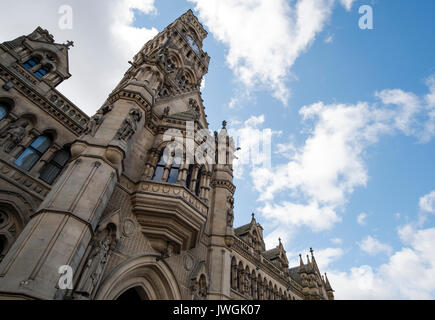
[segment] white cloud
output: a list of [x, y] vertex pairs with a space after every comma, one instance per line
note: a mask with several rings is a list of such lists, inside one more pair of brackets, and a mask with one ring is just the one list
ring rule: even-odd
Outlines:
[[330, 239], [331, 242], [335, 244], [340, 245], [344, 242], [343, 241], [341, 238], [334, 238]]
[[356, 1], [354, 0], [340, 0], [340, 3], [344, 6], [347, 11], [350, 11], [354, 2]]
[[357, 220], [358, 224], [362, 225], [366, 225], [367, 221], [366, 223], [366, 218], [369, 216], [365, 213], [360, 213], [357, 218]]
[[[397, 90], [384, 90], [375, 95], [381, 101], [373, 103], [361, 102], [354, 104], [327, 104], [320, 102], [301, 108], [299, 112], [307, 127], [308, 136], [302, 145], [298, 146], [291, 142], [277, 145], [276, 152], [287, 151], [287, 162], [278, 164], [270, 168], [260, 168], [251, 173], [252, 185], [259, 193], [258, 201], [263, 202], [265, 206], [258, 210], [275, 225], [283, 224], [291, 228], [306, 225], [316, 232], [332, 228], [336, 222], [342, 221], [339, 214], [344, 209], [349, 197], [356, 188], [366, 186], [369, 178], [365, 161], [365, 156], [369, 147], [377, 143], [382, 136], [402, 133], [416, 137], [420, 143], [424, 130], [420, 120], [427, 121], [427, 109], [422, 104], [422, 99], [414, 94]], [[366, 216], [362, 215], [358, 218], [362, 224]], [[258, 123], [258, 128], [264, 123]]]
[[424, 212], [433, 213], [435, 214], [435, 190], [430, 193], [420, 198], [419, 203], [420, 210]]
[[399, 235], [404, 245], [401, 249], [393, 253], [390, 257], [388, 262], [376, 268], [368, 266], [364, 266], [352, 268], [349, 272], [341, 272], [334, 270], [328, 270], [328, 276], [331, 284], [336, 291], [336, 299], [435, 299], [435, 253], [433, 249], [433, 244], [435, 241], [435, 228], [423, 229], [417, 229], [410, 225], [407, 225], [399, 229]]
[[155, 13], [154, 0], [96, 0], [92, 1], [76, 0], [70, 4], [73, 10], [73, 30], [61, 30], [58, 23], [61, 16], [58, 12], [59, 7], [66, 2], [60, 0], [46, 1], [38, 1], [22, 0], [16, 2], [6, 10], [0, 11], [0, 19], [8, 22], [8, 28], [0, 28], [0, 41], [8, 41], [25, 34], [29, 34], [39, 25], [54, 35], [56, 42], [62, 43], [73, 39], [75, 46], [69, 50], [70, 70], [72, 77], [59, 86], [59, 90], [85, 112], [92, 115], [101, 105], [120, 80], [129, 67], [127, 61], [131, 59], [144, 44], [158, 32], [155, 28], [139, 28], [133, 27], [134, 18], [133, 8], [143, 13], [150, 14]]
[[319, 250], [314, 253], [316, 261], [320, 270], [325, 270], [334, 262], [342, 257], [344, 253], [343, 249], [339, 248], [327, 248], [325, 249]]
[[239, 1], [225, 0], [189, 0], [194, 3], [201, 19], [213, 34], [215, 38], [227, 45], [229, 49], [227, 57], [227, 62], [236, 75], [247, 87], [252, 88], [257, 84], [271, 89], [274, 97], [286, 103], [290, 94], [284, 83], [296, 59], [309, 47], [330, 17], [334, 0], [298, 0], [293, 6], [284, 0], [243, 0]]
[[358, 244], [361, 250], [371, 255], [376, 255], [382, 253], [389, 255], [392, 253], [392, 247], [387, 244], [381, 242], [375, 238], [371, 236], [369, 236], [364, 239]]
[[237, 157], [233, 164], [234, 166], [234, 177], [242, 179], [245, 167], [247, 167], [253, 170], [255, 168], [259, 170], [264, 167], [269, 168], [271, 165], [271, 143], [273, 135], [280, 135], [281, 131], [274, 131], [269, 128], [264, 129], [260, 129], [260, 127], [265, 121], [264, 115], [252, 116], [241, 124], [238, 128], [235, 124], [229, 130], [229, 134], [233, 137], [236, 147], [241, 147], [241, 150], [236, 153]]
[[282, 223], [288, 228], [292, 228], [304, 226], [311, 228], [313, 231], [317, 232], [329, 229], [337, 222], [341, 221], [341, 219], [331, 207], [321, 207], [315, 202], [307, 204], [298, 204], [284, 201], [279, 204], [274, 204], [266, 203], [264, 207], [259, 210], [267, 220], [268, 219]]

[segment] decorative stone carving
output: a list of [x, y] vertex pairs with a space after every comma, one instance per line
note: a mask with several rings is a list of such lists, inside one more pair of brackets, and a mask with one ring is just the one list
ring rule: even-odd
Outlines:
[[82, 295], [86, 297], [91, 297], [94, 290], [98, 285], [105, 268], [110, 256], [111, 252], [115, 246], [115, 242], [113, 238], [112, 232], [106, 229], [105, 232], [105, 236], [101, 240], [95, 239], [92, 245], [92, 248], [88, 256], [87, 261], [83, 269], [81, 276], [80, 281], [77, 287], [76, 293]]
[[116, 135], [116, 138], [120, 140], [127, 141], [136, 133], [137, 129], [137, 123], [141, 121], [142, 115], [138, 108], [132, 108], [129, 114], [124, 120], [121, 127], [118, 131]]
[[29, 124], [27, 121], [23, 122], [19, 125], [10, 125], [6, 130], [0, 137], [5, 139], [3, 144], [4, 148], [5, 153], [9, 153], [12, 151], [21, 143], [25, 136], [26, 136], [27, 132], [26, 128], [27, 128]]
[[227, 211], [227, 225], [228, 227], [232, 227], [233, 226], [234, 216], [234, 199], [232, 196], [228, 196], [227, 201], [228, 202], [230, 207], [229, 208]]
[[157, 52], [156, 57], [160, 66], [166, 71], [171, 71], [173, 70], [175, 66], [173, 64], [170, 60], [169, 55], [169, 51], [167, 47], [163, 47], [162, 49]]
[[207, 295], [208, 288], [207, 279], [205, 275], [201, 274], [202, 275], [198, 278], [191, 279], [190, 286], [190, 290], [193, 297], [193, 300], [201, 300], [206, 299]]
[[193, 111], [195, 118], [195, 120], [198, 120], [200, 117], [200, 109], [198, 104], [196, 100], [192, 98], [190, 99], [189, 100], [189, 111]]
[[131, 219], [127, 218], [125, 219], [124, 219], [122, 228], [123, 230], [123, 234], [125, 237], [129, 237], [133, 235], [134, 234], [136, 229], [136, 225], [134, 221]]
[[165, 107], [165, 108], [163, 112], [163, 115], [166, 116], [168, 116], [170, 111], [170, 107], [169, 106]]
[[100, 109], [97, 112], [89, 121], [83, 132], [84, 135], [88, 134], [94, 137], [97, 130], [101, 125], [104, 120], [105, 115], [113, 109], [113, 106], [110, 104], [104, 106]]
[[193, 269], [195, 262], [194, 258], [190, 255], [191, 254], [186, 253], [183, 258], [183, 262], [185, 270], [187, 271], [191, 271]]

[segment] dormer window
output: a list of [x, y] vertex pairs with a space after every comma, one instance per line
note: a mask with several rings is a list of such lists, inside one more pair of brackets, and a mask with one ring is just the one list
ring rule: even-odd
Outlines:
[[34, 68], [34, 67], [40, 63], [40, 60], [38, 58], [34, 57], [30, 59], [23, 64], [26, 69], [30, 70]]
[[47, 59], [43, 59], [38, 55], [34, 56], [25, 62], [23, 65], [26, 69], [33, 73], [37, 78], [41, 79], [48, 73], [53, 69]]
[[40, 68], [34, 72], [35, 73], [33, 74], [39, 78], [41, 78], [45, 76], [49, 71], [47, 67], [42, 67]]

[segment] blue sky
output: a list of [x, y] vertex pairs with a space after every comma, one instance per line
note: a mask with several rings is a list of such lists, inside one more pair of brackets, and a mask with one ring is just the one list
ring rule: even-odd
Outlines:
[[[150, 0], [96, 1], [92, 3], [70, 0], [74, 15], [74, 29], [61, 31], [58, 25], [60, 0], [37, 6], [28, 2], [44, 21], [31, 16], [24, 22], [19, 20], [20, 8], [16, 4], [7, 15], [18, 15], [9, 31], [0, 31], [2, 41], [31, 31], [38, 25], [48, 28], [58, 42], [74, 39], [76, 45], [70, 52], [72, 78], [58, 88], [90, 115], [95, 112], [128, 67], [127, 62], [146, 41], [187, 10], [192, 9], [209, 33], [203, 45], [211, 60], [202, 95], [212, 130], [219, 130], [222, 120], [227, 120], [233, 133], [251, 137], [264, 130], [271, 132], [272, 167], [264, 169], [260, 164], [240, 164], [236, 178], [235, 225], [249, 223], [253, 211], [264, 228], [268, 247], [277, 245], [279, 236], [283, 239], [291, 264], [298, 265], [297, 256], [313, 247], [322, 271], [326, 271], [339, 299], [435, 299], [435, 254], [432, 249], [435, 238], [434, 216], [435, 212], [435, 141], [435, 40], [433, 34], [435, 5], [434, 1], [378, 0], [245, 0], [241, 1], [219, 0]], [[374, 30], [361, 30], [358, 24], [361, 15], [357, 11], [364, 4], [373, 8]], [[85, 81], [93, 74], [99, 74], [103, 80], [97, 84]], [[241, 141], [242, 153], [256, 140]], [[95, 67], [91, 72], [82, 62], [85, 58]]]

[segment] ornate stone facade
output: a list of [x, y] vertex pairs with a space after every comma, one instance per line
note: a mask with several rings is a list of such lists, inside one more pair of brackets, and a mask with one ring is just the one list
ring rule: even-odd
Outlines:
[[[252, 215], [252, 222], [234, 229], [233, 140], [228, 136], [225, 121], [219, 133], [199, 135], [209, 130], [199, 86], [207, 71], [210, 58], [202, 49], [202, 43], [207, 34], [190, 9], [142, 47], [117, 87], [111, 92], [103, 106], [90, 118], [54, 88], [69, 77], [68, 58], [70, 43], [58, 45], [48, 31], [38, 28], [31, 34], [0, 44], [0, 219], [0, 299], [274, 299], [278, 300], [333, 299], [333, 291], [327, 278], [321, 275], [313, 254], [294, 268], [290, 268], [282, 242], [274, 249], [266, 250], [263, 238], [263, 230]], [[64, 274], [58, 272], [62, 266], [70, 266], [72, 271], [71, 286], [63, 289], [59, 284]], [[187, 160], [199, 156], [219, 161], [191, 162]], [[201, 151], [193, 156], [186, 144]]]

